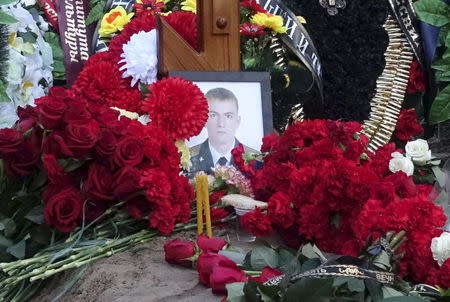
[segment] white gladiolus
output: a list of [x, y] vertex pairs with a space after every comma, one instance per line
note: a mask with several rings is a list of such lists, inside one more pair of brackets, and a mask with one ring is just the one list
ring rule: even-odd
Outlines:
[[414, 165], [412, 161], [408, 158], [403, 156], [400, 152], [395, 152], [391, 154], [392, 158], [389, 163], [389, 170], [394, 173], [401, 171], [405, 172], [408, 176], [412, 175], [414, 171]]

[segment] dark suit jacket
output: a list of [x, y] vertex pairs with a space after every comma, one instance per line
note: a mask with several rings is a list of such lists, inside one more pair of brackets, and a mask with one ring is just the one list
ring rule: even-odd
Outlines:
[[[197, 172], [202, 171], [210, 175], [212, 172], [211, 168], [214, 167], [212, 156], [210, 151], [208, 138], [201, 144], [194, 146], [190, 148], [192, 168], [188, 173], [189, 177], [193, 177]], [[248, 152], [259, 153], [259, 151], [253, 149], [247, 146], [243, 145], [244, 147], [244, 152]], [[241, 143], [236, 139], [235, 147], [239, 146]], [[232, 156], [230, 164], [235, 165]]]

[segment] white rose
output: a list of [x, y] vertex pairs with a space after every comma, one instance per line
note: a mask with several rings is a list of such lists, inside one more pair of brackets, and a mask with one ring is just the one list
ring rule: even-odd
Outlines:
[[405, 149], [407, 156], [409, 156], [415, 164], [421, 166], [425, 165], [427, 161], [431, 160], [431, 152], [428, 145], [427, 141], [426, 141], [422, 139], [417, 139], [417, 140], [409, 142], [406, 144]]
[[392, 158], [389, 163], [389, 170], [394, 173], [401, 171], [405, 172], [408, 176], [412, 175], [414, 171], [414, 165], [412, 161], [408, 158], [403, 156], [400, 152], [395, 152], [390, 155], [394, 158]]
[[440, 237], [436, 237], [432, 239], [431, 246], [431, 250], [433, 254], [433, 259], [437, 261], [440, 267], [448, 258], [449, 260], [450, 256], [450, 232], [443, 232]]

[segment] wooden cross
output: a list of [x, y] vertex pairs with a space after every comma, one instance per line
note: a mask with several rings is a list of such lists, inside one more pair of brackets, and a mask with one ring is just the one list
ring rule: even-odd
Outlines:
[[240, 20], [239, 9], [240, 0], [197, 0], [197, 9], [199, 25], [199, 31], [201, 50], [197, 51], [190, 46], [169, 24], [160, 18], [160, 39], [159, 69], [161, 73], [166, 73], [170, 70], [220, 71], [239, 71], [241, 66], [240, 51], [240, 43], [239, 24]]

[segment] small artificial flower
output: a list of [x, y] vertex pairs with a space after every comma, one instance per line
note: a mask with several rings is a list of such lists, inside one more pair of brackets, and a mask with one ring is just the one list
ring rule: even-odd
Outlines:
[[123, 7], [119, 6], [109, 12], [104, 15], [102, 19], [101, 24], [99, 31], [99, 35], [102, 37], [107, 37], [118, 31], [123, 30], [124, 26], [129, 23], [131, 19], [134, 15], [134, 13], [127, 14], [126, 10]]
[[180, 158], [181, 164], [184, 170], [189, 171], [192, 166], [192, 161], [191, 163], [190, 157], [191, 157], [189, 149], [186, 145], [184, 140], [178, 140], [174, 143], [177, 147], [180, 154]]
[[265, 33], [264, 31], [265, 27], [257, 24], [251, 24], [247, 22], [244, 22], [240, 27], [240, 32], [242, 35], [255, 36], [259, 36], [264, 34]]
[[181, 3], [181, 10], [185, 11], [189, 11], [195, 13], [196, 13], [197, 5], [196, 0], [186, 0], [182, 2]]
[[141, 31], [131, 36], [130, 40], [125, 44], [123, 46], [123, 53], [121, 54], [122, 60], [118, 63], [126, 63], [119, 69], [124, 71], [122, 77], [125, 78], [132, 76], [131, 86], [133, 86], [139, 81], [148, 84], [150, 84], [156, 81], [158, 60], [157, 55], [157, 34], [156, 30], [152, 30], [148, 32]]
[[251, 17], [251, 23], [258, 24], [256, 25], [267, 27], [274, 31], [275, 32], [280, 33], [284, 33], [288, 30], [287, 29], [283, 24], [283, 20], [281, 16], [269, 14], [270, 13], [257, 13]]
[[133, 7], [135, 8], [137, 16], [138, 15], [155, 13], [156, 12], [161, 12], [161, 7], [163, 7], [167, 1], [168, 0], [137, 0]]

